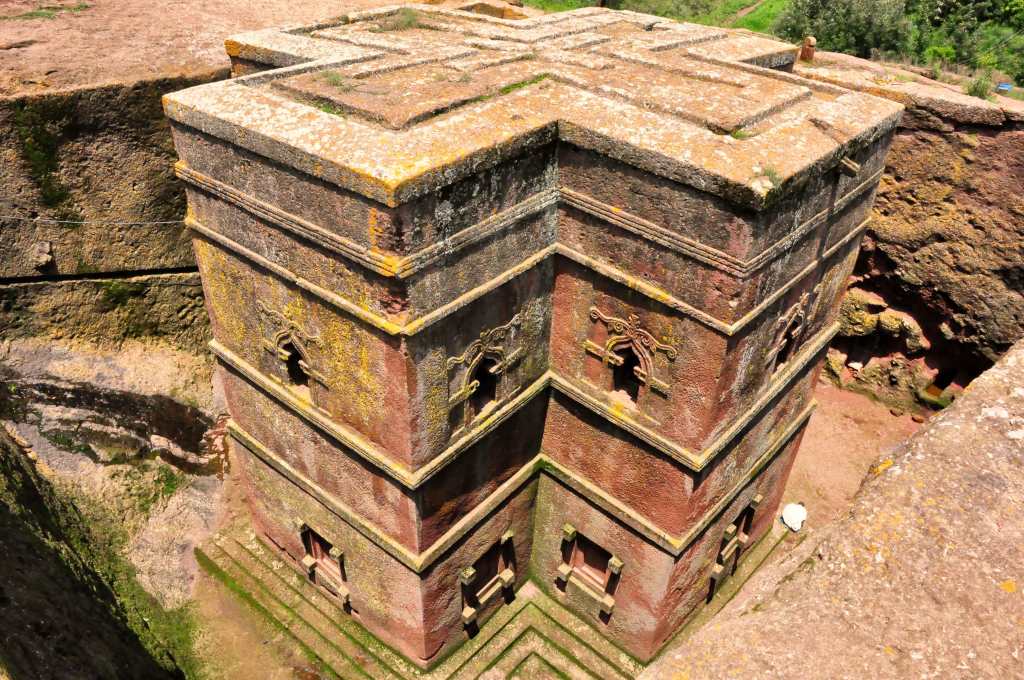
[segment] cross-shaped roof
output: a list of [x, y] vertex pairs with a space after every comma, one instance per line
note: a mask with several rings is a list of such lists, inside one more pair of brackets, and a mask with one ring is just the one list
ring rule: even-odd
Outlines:
[[762, 208], [770, 194], [810, 173], [824, 170], [896, 125], [902, 108], [892, 102], [785, 73], [795, 58], [795, 47], [748, 33], [675, 22], [644, 14], [593, 8], [516, 20], [424, 5], [405, 5], [351, 14], [318, 24], [254, 32], [227, 41], [228, 51], [234, 58], [277, 68], [172, 94], [164, 100], [170, 118], [393, 206], [534, 145], [560, 139], [752, 207]]

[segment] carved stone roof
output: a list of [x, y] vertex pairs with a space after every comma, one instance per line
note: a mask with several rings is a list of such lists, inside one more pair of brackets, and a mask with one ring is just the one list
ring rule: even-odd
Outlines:
[[899, 104], [768, 68], [792, 64], [794, 47], [748, 33], [674, 22], [639, 13], [590, 8], [515, 21], [418, 4], [355, 13], [314, 25], [248, 33], [226, 42], [231, 56], [276, 69], [167, 95], [164, 105], [170, 118], [392, 206], [442, 186], [523, 149], [558, 138], [757, 209], [771, 192], [781, 193], [807, 175], [837, 164], [845, 155], [895, 126], [902, 109]]

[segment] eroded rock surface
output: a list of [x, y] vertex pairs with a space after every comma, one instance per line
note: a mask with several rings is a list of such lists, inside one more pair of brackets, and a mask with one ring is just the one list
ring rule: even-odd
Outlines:
[[85, 510], [90, 520], [116, 535], [111, 542], [121, 545], [142, 586], [166, 608], [176, 608], [188, 599], [197, 570], [191, 548], [214, 530], [220, 508], [221, 484], [226, 467], [222, 423], [215, 423], [216, 403], [209, 388], [210, 364], [191, 355], [157, 347], [128, 343], [116, 354], [87, 348], [18, 340], [0, 346], [0, 378], [4, 395], [0, 403], [0, 420], [33, 451], [39, 465]]
[[870, 393], [903, 408], [923, 404], [942, 406], [1024, 334], [1024, 192], [1024, 103], [999, 97], [989, 101], [965, 95], [960, 87], [928, 79], [910, 72], [838, 54], [819, 53], [814, 62], [797, 64], [799, 74], [901, 101], [907, 108], [887, 158], [886, 167], [854, 276], [854, 291], [845, 300], [843, 329], [829, 364], [839, 383]]

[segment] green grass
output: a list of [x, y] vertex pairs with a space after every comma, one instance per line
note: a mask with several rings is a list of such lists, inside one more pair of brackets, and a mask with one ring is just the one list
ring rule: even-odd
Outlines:
[[30, 20], [39, 19], [50, 20], [62, 13], [77, 13], [87, 9], [91, 6], [83, 2], [70, 6], [54, 5], [40, 6], [33, 10], [15, 15], [0, 16], [0, 21], [17, 20]]
[[733, 23], [731, 27], [744, 29], [764, 33], [770, 33], [776, 19], [788, 5], [789, 0], [766, 0], [753, 11]]
[[540, 74], [530, 79], [510, 84], [503, 87], [498, 91], [502, 96], [540, 82], [548, 78], [550, 74]]
[[376, 32], [380, 32], [403, 31], [421, 27], [419, 16], [415, 10], [408, 8], [403, 8], [385, 18], [378, 23], [376, 27], [370, 30]]
[[320, 101], [313, 102], [314, 107], [326, 113], [342, 117], [346, 116], [347, 112], [346, 110], [328, 102]]
[[993, 88], [993, 84], [990, 73], [982, 73], [971, 79], [964, 87], [965, 93], [971, 96], [987, 100], [991, 98]]
[[565, 11], [592, 6], [595, 3], [584, 0], [524, 0], [525, 5], [542, 10], [546, 12], [556, 12]]
[[329, 70], [321, 73], [319, 77], [329, 85], [343, 92], [348, 92], [354, 89], [356, 87], [346, 80], [342, 75], [335, 71]]

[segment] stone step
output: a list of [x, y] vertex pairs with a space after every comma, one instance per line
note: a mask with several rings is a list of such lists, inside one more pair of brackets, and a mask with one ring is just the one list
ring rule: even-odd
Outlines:
[[627, 680], [636, 676], [643, 666], [608, 642], [592, 627], [555, 603], [532, 583], [524, 584], [514, 601], [498, 610], [475, 638], [469, 640], [433, 669], [426, 672], [364, 630], [355, 619], [279, 556], [276, 550], [261, 541], [246, 523], [223, 529], [205, 549], [208, 555], [253, 598], [275, 625], [284, 629], [334, 674], [342, 678], [416, 678], [422, 680], [460, 680], [519, 677], [528, 672], [538, 674], [538, 680], [550, 672], [569, 679]]
[[312, 585], [281, 560], [274, 558], [268, 560], [269, 552], [253, 544], [254, 538], [241, 542], [235, 537], [221, 537], [217, 542], [218, 547], [240, 565], [259, 586], [262, 592], [286, 607], [303, 626], [308, 629], [360, 671], [360, 677], [387, 679], [402, 677], [347, 634], [338, 621], [351, 618], [340, 607], [334, 606]]
[[533, 599], [534, 606], [549, 622], [541, 626], [547, 633], [552, 642], [573, 650], [575, 656], [589, 668], [595, 669], [607, 664], [609, 668], [601, 677], [613, 677], [612, 668], [615, 673], [614, 677], [631, 678], [635, 677], [645, 668], [644, 664], [620, 649], [599, 633], [591, 626], [547, 596], [540, 596]]
[[352, 646], [353, 654], [357, 659], [366, 658], [368, 672], [374, 672], [378, 664], [382, 666], [380, 677], [414, 677], [422, 675], [422, 670], [390, 647], [382, 643], [368, 632], [348, 613], [332, 599], [326, 596], [280, 557], [251, 531], [233, 531], [230, 536], [259, 563], [259, 573], [278, 578], [319, 612], [319, 616], [311, 615], [306, 621], [317, 628], [326, 637], [343, 635]]
[[252, 564], [238, 561], [218, 543], [207, 548], [207, 555], [245, 591], [253, 598], [275, 625], [287, 631], [304, 649], [308, 653], [314, 655], [333, 676], [344, 680], [373, 677], [367, 673], [337, 646], [308, 623], [286, 602], [281, 600], [255, 576], [248, 570]]

